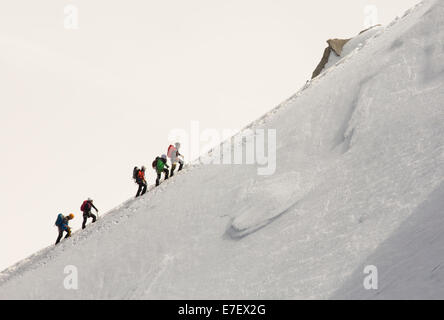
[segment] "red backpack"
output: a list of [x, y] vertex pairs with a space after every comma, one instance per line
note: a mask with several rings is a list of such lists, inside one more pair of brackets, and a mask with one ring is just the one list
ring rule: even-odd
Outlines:
[[167, 154], [169, 158], [172, 158], [173, 154], [171, 153], [175, 151], [175, 147], [172, 145], [171, 144], [168, 148]]
[[88, 201], [86, 199], [82, 204], [80, 209], [81, 209], [82, 212], [89, 211], [91, 207]]

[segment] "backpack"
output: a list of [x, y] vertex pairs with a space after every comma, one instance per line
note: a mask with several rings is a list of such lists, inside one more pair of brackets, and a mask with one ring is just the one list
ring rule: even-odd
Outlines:
[[136, 166], [135, 168], [134, 166], [133, 173], [133, 179], [136, 180], [137, 180], [140, 169]]
[[170, 158], [172, 158], [173, 154], [172, 154], [174, 151], [175, 147], [173, 145], [169, 145], [167, 152], [167, 156]]
[[157, 169], [157, 164], [159, 157], [155, 157], [157, 158], [152, 162], [152, 167], [153, 169]]
[[64, 217], [61, 213], [59, 214], [58, 214], [55, 224], [55, 226], [60, 227], [61, 227], [61, 226], [63, 222]]
[[82, 204], [80, 209], [82, 212], [89, 211], [91, 207], [90, 206], [87, 200], [85, 200]]

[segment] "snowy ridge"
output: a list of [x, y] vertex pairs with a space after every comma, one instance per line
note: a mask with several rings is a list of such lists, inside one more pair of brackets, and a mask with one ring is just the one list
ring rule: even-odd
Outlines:
[[[437, 253], [444, 240], [440, 211], [444, 178], [444, 111], [442, 107], [444, 75], [442, 64], [444, 31], [442, 19], [444, 12], [442, 1], [428, 0], [408, 11], [403, 17], [361, 43], [346, 56], [301, 89], [297, 93], [243, 130], [259, 128], [277, 130], [277, 165], [275, 175], [258, 177], [256, 166], [194, 164], [137, 200], [129, 200], [57, 247], [45, 249], [3, 272], [0, 282], [0, 298], [51, 299], [154, 299], [158, 298], [215, 299], [375, 298], [444, 297], [439, 281], [444, 278], [444, 269]], [[362, 288], [362, 269], [368, 263], [380, 267], [382, 292], [368, 292]], [[77, 266], [79, 275], [79, 290], [66, 290], [63, 286], [65, 265]], [[412, 281], [399, 281], [397, 276], [402, 268], [403, 277]], [[231, 147], [235, 150], [251, 142], [245, 142]], [[392, 264], [398, 257], [404, 266]], [[411, 246], [410, 235], [416, 246]]]

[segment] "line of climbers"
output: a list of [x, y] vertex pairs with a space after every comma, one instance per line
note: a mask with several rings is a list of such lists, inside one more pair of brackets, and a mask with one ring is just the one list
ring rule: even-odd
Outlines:
[[[168, 155], [164, 154], [156, 158], [152, 163], [152, 168], [156, 171], [157, 177], [156, 182], [156, 186], [159, 186], [162, 173], [164, 173], [164, 181], [173, 176], [178, 163], [179, 165], [178, 171], [182, 170], [184, 164], [183, 155], [181, 155], [179, 151], [180, 147], [180, 143], [176, 142], [174, 146], [172, 145], [168, 146], [167, 154]], [[143, 166], [139, 169], [138, 167], [134, 167], [133, 172], [133, 178], [135, 182], [139, 186], [136, 194], [136, 198], [146, 193], [147, 189], [147, 182], [145, 176], [146, 168], [147, 167]], [[171, 164], [171, 169], [167, 162], [167, 156], [170, 160]]]
[[[183, 155], [179, 154], [180, 143], [176, 142], [174, 146], [170, 145], [168, 148], [167, 155], [163, 154], [162, 156], [156, 158], [152, 163], [152, 168], [157, 172], [156, 187], [160, 184], [161, 175], [163, 172], [166, 180], [174, 175], [177, 164], [179, 164], [178, 171], [182, 170], [184, 164]], [[75, 218], [73, 212], [66, 216], [59, 212], [55, 224], [58, 228], [58, 236], [55, 244], [57, 245], [62, 239], [64, 232], [66, 232], [65, 238], [69, 238], [72, 232], [69, 226], [69, 221]], [[80, 208], [83, 214], [83, 218], [82, 229], [85, 229], [88, 218], [92, 218], [93, 219], [92, 223], [96, 222], [97, 217], [91, 212], [94, 208], [98, 216], [98, 210], [93, 203], [93, 199], [89, 198], [83, 202]], [[137, 197], [146, 193], [147, 189], [147, 183], [145, 177], [145, 166], [143, 166], [139, 170], [136, 166], [133, 171], [133, 178], [139, 186], [136, 196]], [[167, 163], [167, 156], [170, 160], [171, 164], [171, 169], [169, 172], [170, 167]]]

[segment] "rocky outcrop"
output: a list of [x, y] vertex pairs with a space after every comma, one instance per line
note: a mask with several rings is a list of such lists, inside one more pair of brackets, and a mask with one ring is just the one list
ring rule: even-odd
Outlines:
[[350, 39], [330, 39], [327, 41], [328, 45], [328, 46], [325, 50], [322, 58], [320, 63], [318, 65], [314, 72], [313, 71], [312, 79], [318, 76], [322, 71], [329, 60], [330, 55], [333, 51], [337, 56], [341, 56], [342, 50], [344, 46]]
[[[312, 75], [312, 79], [318, 76], [323, 70], [328, 63], [332, 52], [334, 52], [336, 56], [340, 57], [342, 53], [344, 46], [352, 39], [330, 39], [327, 41], [328, 45], [328, 46], [325, 50], [322, 58]], [[376, 25], [372, 27], [362, 31], [358, 34], [360, 35], [380, 25]]]

